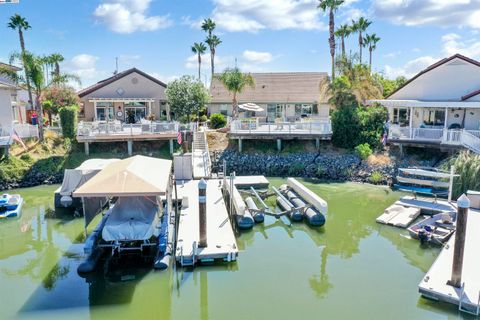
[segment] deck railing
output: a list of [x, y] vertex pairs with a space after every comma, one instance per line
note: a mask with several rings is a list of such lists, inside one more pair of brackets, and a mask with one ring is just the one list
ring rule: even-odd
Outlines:
[[236, 134], [250, 134], [254, 135], [259, 134], [265, 135], [288, 134], [323, 134], [327, 135], [332, 133], [332, 128], [330, 119], [327, 118], [323, 119], [317, 119], [309, 121], [293, 122], [277, 122], [273, 123], [267, 122], [261, 122], [257, 120], [233, 120], [231, 123], [231, 127], [230, 132]]
[[90, 137], [113, 136], [124, 136], [147, 135], [151, 135], [174, 134], [178, 132], [179, 126], [177, 122], [153, 122], [144, 123], [128, 124], [116, 122], [80, 122], [78, 126], [77, 135], [80, 137]]
[[449, 129], [427, 128], [415, 128], [392, 126], [389, 131], [389, 140], [405, 140], [416, 141], [437, 142], [443, 144], [463, 146], [479, 154], [480, 154], [480, 130]]
[[33, 125], [26, 123], [23, 124], [19, 123], [14, 123], [13, 125], [13, 129], [20, 138], [38, 138], [39, 136], [38, 126], [37, 125]]

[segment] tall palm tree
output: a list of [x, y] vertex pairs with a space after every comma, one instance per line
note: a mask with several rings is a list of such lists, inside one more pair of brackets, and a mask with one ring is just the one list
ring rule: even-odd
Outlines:
[[214, 70], [214, 65], [215, 47], [219, 45], [221, 42], [219, 38], [213, 35], [213, 32], [216, 27], [216, 23], [210, 18], [206, 18], [203, 22], [201, 26], [202, 30], [206, 32], [207, 36], [205, 42], [209, 45], [211, 57], [211, 70], [212, 78], [213, 80]]
[[64, 61], [64, 56], [58, 53], [54, 53], [50, 55], [49, 54], [50, 61], [54, 66], [54, 70], [53, 72], [56, 77], [60, 76], [60, 67], [59, 63]]
[[[10, 29], [18, 31], [20, 44], [22, 55], [26, 53], [23, 31], [31, 28], [27, 20], [18, 14], [14, 14], [16, 15], [11, 16], [8, 24], [7, 25]], [[30, 102], [33, 107], [33, 101], [32, 90], [30, 84], [30, 80], [26, 75], [26, 85], [28, 92]], [[25, 74], [28, 72], [26, 64], [22, 58], [22, 63], [24, 70]]]
[[356, 21], [352, 20], [352, 29], [354, 32], [358, 32], [359, 53], [360, 64], [362, 64], [362, 56], [363, 38], [363, 34], [371, 24], [372, 22], [367, 19], [363, 18], [365, 17], [361, 17]]
[[207, 48], [203, 42], [198, 42], [200, 43], [195, 42], [191, 48], [192, 52], [198, 55], [198, 80], [201, 81], [201, 66], [202, 60], [201, 55], [204, 54]]
[[216, 47], [222, 43], [222, 42], [219, 37], [215, 35], [211, 35], [210, 37], [209, 35], [205, 41], [208, 45], [209, 45], [211, 54], [211, 70], [212, 80], [215, 72], [215, 61]]
[[345, 44], [345, 40], [352, 32], [352, 30], [350, 26], [346, 24], [342, 24], [344, 25], [340, 25], [335, 32], [335, 36], [339, 37], [341, 40], [341, 52], [342, 58], [345, 58], [346, 54]]
[[372, 53], [376, 48], [376, 44], [381, 40], [375, 33], [370, 35], [368, 33], [363, 40], [364, 43], [363, 44], [369, 51], [369, 65], [370, 71], [372, 68]]
[[230, 93], [232, 93], [232, 115], [233, 119], [236, 119], [238, 115], [238, 109], [237, 94], [242, 92], [246, 87], [255, 88], [255, 83], [253, 78], [250, 74], [242, 73], [239, 68], [235, 67], [236, 68], [228, 68], [220, 75], [218, 77], [219, 80]]
[[335, 31], [334, 14], [337, 9], [344, 3], [344, 0], [319, 0], [319, 4], [318, 4], [317, 8], [319, 8], [324, 12], [329, 12], [329, 42], [331, 59], [332, 71], [332, 81], [335, 77]]

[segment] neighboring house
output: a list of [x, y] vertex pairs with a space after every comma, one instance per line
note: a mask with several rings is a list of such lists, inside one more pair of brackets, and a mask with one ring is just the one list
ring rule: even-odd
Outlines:
[[[296, 121], [306, 117], [328, 117], [330, 107], [325, 96], [321, 94], [320, 84], [328, 78], [327, 73], [319, 72], [287, 72], [283, 73], [252, 73], [255, 83], [255, 88], [248, 87], [241, 93], [237, 95], [238, 104], [249, 103], [255, 103], [265, 110], [254, 114], [250, 112], [240, 112], [238, 117], [242, 118], [254, 116], [259, 117], [267, 122], [273, 122], [280, 119], [283, 121]], [[211, 84], [211, 102], [208, 108], [209, 114], [220, 113], [231, 116], [232, 112], [232, 95], [217, 78], [214, 78]]]
[[390, 124], [389, 135], [389, 141], [398, 145], [450, 147], [464, 147], [480, 153], [480, 62], [459, 54], [457, 54], [439, 61], [419, 73], [384, 100], [373, 100], [369, 103], [377, 102], [388, 108]]
[[[20, 98], [19, 94], [23, 89], [18, 86], [9, 78], [5, 76], [0, 75], [0, 128], [3, 128], [3, 131], [7, 130], [11, 130], [13, 122], [24, 123], [26, 118], [25, 105]], [[20, 71], [21, 69], [17, 67], [8, 64], [0, 63], [0, 66], [4, 68], [8, 68], [14, 71]]]
[[167, 109], [165, 94], [166, 84], [159, 80], [135, 68], [133, 68], [114, 75], [78, 92], [82, 105], [82, 111], [79, 120], [90, 121], [118, 120], [121, 122], [127, 122], [129, 113], [135, 118], [135, 122], [140, 122], [141, 119], [145, 119], [151, 115], [157, 120], [162, 119], [167, 119], [169, 113]]
[[[242, 151], [242, 140], [277, 140], [277, 149], [281, 150], [283, 140], [301, 139], [306, 140], [315, 140], [318, 148], [320, 144], [320, 140], [331, 139], [332, 131], [329, 115], [330, 107], [327, 96], [322, 94], [321, 85], [329, 79], [327, 73], [317, 72], [286, 72], [284, 73], [251, 73], [255, 83], [255, 88], [246, 87], [243, 92], [237, 95], [238, 104], [253, 103], [261, 107], [264, 111], [243, 111], [239, 109], [239, 119], [231, 122], [229, 138], [238, 140], [239, 151]], [[210, 114], [219, 113], [230, 116], [232, 112], [232, 96], [218, 79], [214, 78], [210, 87], [211, 101], [208, 110]]]

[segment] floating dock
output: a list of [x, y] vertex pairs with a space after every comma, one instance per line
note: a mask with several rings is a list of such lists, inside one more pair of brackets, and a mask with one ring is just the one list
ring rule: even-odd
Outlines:
[[234, 184], [237, 188], [242, 189], [250, 189], [248, 188], [253, 187], [256, 189], [264, 189], [268, 188], [269, 184], [269, 183], [268, 179], [264, 176], [262, 175], [258, 175], [260, 176], [235, 176], [234, 180]]
[[400, 206], [419, 208], [421, 209], [421, 214], [431, 214], [431, 215], [444, 212], [452, 212], [450, 211], [456, 212], [457, 210], [456, 204], [453, 202], [449, 202], [446, 200], [442, 200], [438, 199], [436, 200], [432, 198], [423, 198], [417, 197], [417, 198], [410, 196], [405, 196], [394, 203], [397, 205], [402, 205]]
[[207, 239], [207, 246], [202, 248], [198, 247], [200, 234], [199, 229], [199, 201], [198, 180], [193, 180], [181, 185], [177, 185], [178, 199], [182, 199], [178, 229], [176, 255], [176, 261], [183, 266], [191, 266], [203, 262], [213, 262], [214, 260], [221, 259], [225, 261], [236, 261], [238, 254], [238, 249], [235, 236], [232, 228], [229, 216], [222, 193], [222, 180], [218, 179], [206, 180], [207, 185], [206, 194]]
[[469, 209], [463, 260], [462, 281], [464, 285], [460, 288], [456, 288], [447, 284], [447, 281], [451, 279], [455, 239], [455, 235], [449, 240], [419, 285], [419, 292], [425, 297], [436, 300], [451, 303], [459, 306], [459, 310], [477, 315], [480, 311], [480, 234], [480, 210]]
[[395, 204], [387, 208], [383, 214], [376, 219], [376, 222], [384, 224], [391, 225], [402, 228], [406, 228], [420, 215], [421, 209], [417, 207], [406, 207], [402, 205]]

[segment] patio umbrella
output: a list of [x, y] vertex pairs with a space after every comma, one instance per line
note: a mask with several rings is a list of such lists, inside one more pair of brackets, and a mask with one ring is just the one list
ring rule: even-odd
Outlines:
[[259, 112], [263, 111], [265, 110], [256, 104], [252, 103], [247, 103], [245, 104], [239, 105], [239, 108], [246, 111]]

